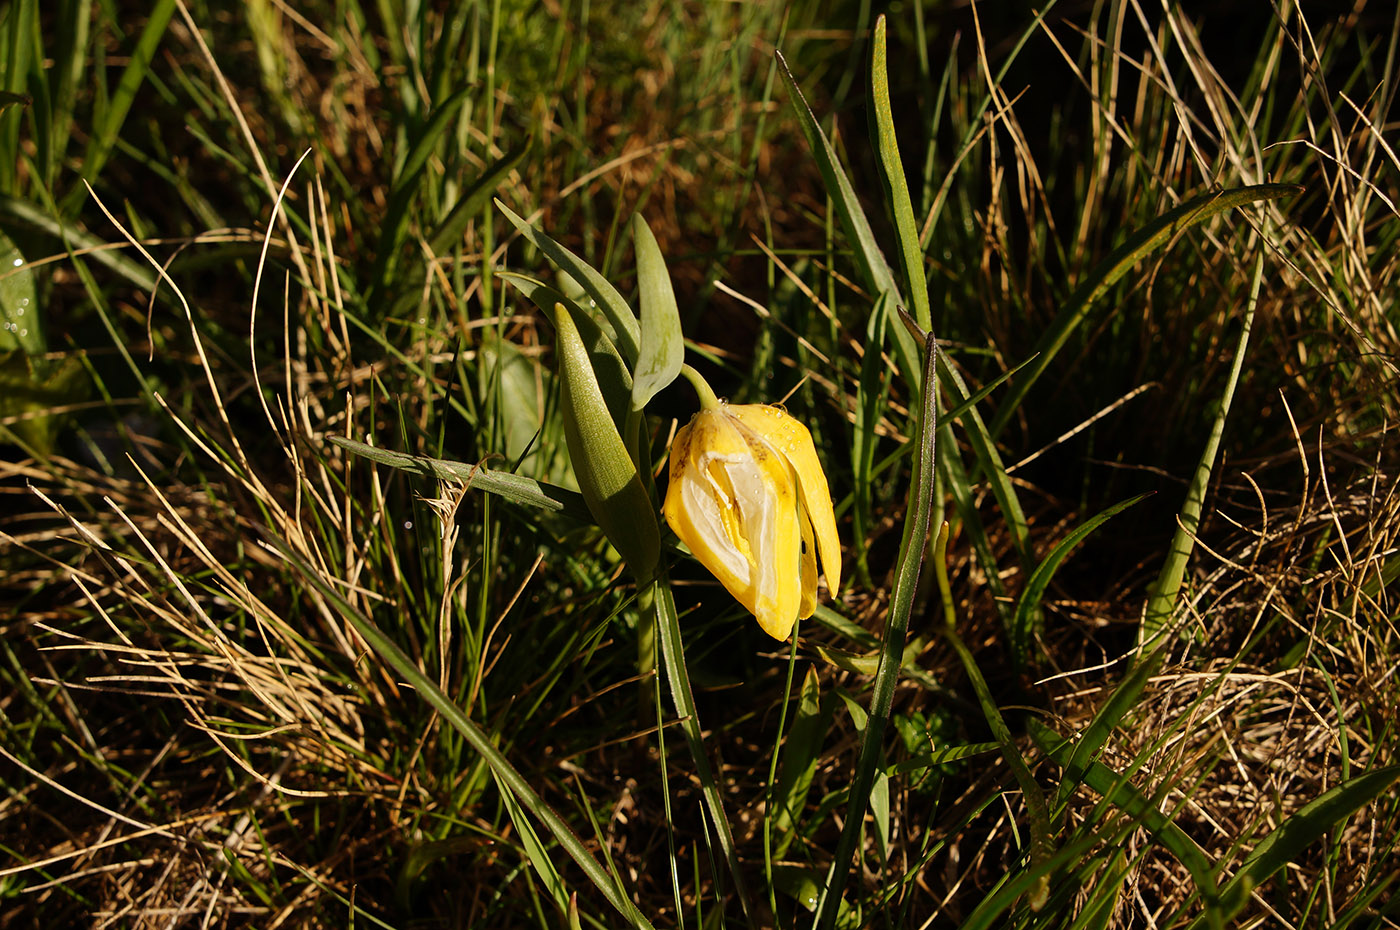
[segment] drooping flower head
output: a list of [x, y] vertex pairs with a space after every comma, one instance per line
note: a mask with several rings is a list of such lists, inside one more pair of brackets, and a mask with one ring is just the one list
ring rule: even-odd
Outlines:
[[703, 409], [677, 433], [670, 450], [670, 482], [662, 511], [668, 523], [701, 563], [755, 616], [763, 629], [778, 640], [787, 640], [797, 619], [810, 617], [816, 606], [818, 557], [830, 591], [835, 592], [840, 584], [840, 549], [829, 488], [808, 429], [780, 408], [766, 405], [720, 405]]

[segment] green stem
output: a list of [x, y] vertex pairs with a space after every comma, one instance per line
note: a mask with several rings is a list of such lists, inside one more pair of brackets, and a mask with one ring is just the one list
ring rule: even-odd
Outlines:
[[917, 418], [919, 430], [915, 446], [908, 511], [895, 572], [895, 577], [865, 729], [848, 800], [847, 815], [818, 905], [817, 930], [830, 930], [834, 927], [855, 852], [859, 845], [871, 790], [879, 764], [883, 734], [890, 717], [893, 697], [903, 659], [905, 641], [929, 528], [935, 468], [935, 438], [937, 423], [936, 342], [930, 333], [924, 350], [921, 405]]
[[701, 408], [705, 410], [715, 410], [721, 405], [717, 396], [708, 383], [699, 372], [686, 363], [681, 369], [681, 373], [691, 384], [697, 394]]

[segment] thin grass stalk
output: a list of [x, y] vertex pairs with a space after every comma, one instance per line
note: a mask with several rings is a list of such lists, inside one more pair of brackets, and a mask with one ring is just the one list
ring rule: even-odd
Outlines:
[[617, 883], [589, 852], [569, 825], [543, 799], [495, 746], [490, 737], [466, 716], [462, 711], [416, 664], [399, 646], [347, 601], [281, 539], [269, 539], [265, 543], [284, 558], [323, 598], [349, 621], [377, 654], [410, 684], [467, 742], [484, 760], [504, 790], [511, 792], [523, 807], [541, 822], [614, 908], [635, 927], [648, 930], [653, 926], [635, 907]]
[[[834, 925], [856, 847], [861, 836], [870, 793], [876, 774], [884, 730], [889, 720], [894, 691], [903, 658], [903, 646], [919, 578], [929, 528], [935, 482], [937, 409], [936, 341], [930, 332], [924, 342], [918, 436], [913, 464], [907, 516], [897, 562], [894, 583], [869, 710], [844, 823], [825, 886], [820, 897], [816, 924], [817, 930], [830, 930]], [[907, 325], [910, 321], [907, 314], [902, 314]]]
[[1169, 625], [1183, 582], [1187, 563], [1194, 547], [1195, 535], [1199, 526], [1205, 497], [1224, 430], [1225, 423], [1242, 370], [1262, 283], [1264, 251], [1261, 247], [1257, 256], [1253, 273], [1250, 292], [1239, 341], [1228, 380], [1222, 395], [1219, 408], [1182, 508], [1167, 558], [1150, 593], [1139, 637], [1139, 642], [1145, 645], [1152, 642]]
[[706, 752], [684, 656], [684, 647], [680, 632], [678, 615], [668, 577], [663, 568], [651, 582], [643, 586], [642, 599], [650, 597], [654, 606], [653, 614], [661, 648], [661, 655], [682, 731], [689, 748], [709, 814], [744, 912], [750, 923], [754, 924], [755, 912], [742, 872], [729, 822], [725, 814], [722, 798]]

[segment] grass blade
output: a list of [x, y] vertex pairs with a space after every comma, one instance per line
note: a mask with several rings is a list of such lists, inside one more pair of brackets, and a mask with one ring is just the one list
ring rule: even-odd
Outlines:
[[1029, 578], [1018, 602], [1009, 632], [1013, 662], [1019, 667], [1024, 664], [1028, 656], [1031, 641], [1040, 617], [1040, 604], [1043, 595], [1058, 568], [1079, 544], [1107, 520], [1149, 496], [1149, 492], [1115, 504], [1079, 526], [1052, 549]]
[[[381, 295], [394, 274], [400, 259], [399, 253], [408, 223], [410, 205], [418, 193], [418, 182], [429, 157], [474, 87], [462, 87], [435, 109], [421, 133], [410, 148], [402, 168], [391, 189], [388, 207], [380, 229], [377, 257], [370, 276], [371, 286], [367, 303], [372, 307], [375, 302], [372, 295]], [[490, 191], [477, 195], [484, 198]]]
[[881, 647], [880, 662], [873, 685], [868, 721], [864, 731], [845, 818], [821, 901], [816, 926], [822, 930], [830, 930], [836, 920], [855, 848], [862, 834], [866, 810], [879, 765], [884, 730], [889, 719], [894, 690], [902, 660], [905, 639], [929, 531], [936, 459], [935, 438], [937, 426], [936, 341], [929, 335], [923, 353], [921, 410], [918, 417], [919, 433], [912, 473], [908, 512], [895, 571], [895, 579]]
[[1294, 185], [1267, 184], [1204, 193], [1168, 212], [1135, 232], [1094, 268], [1070, 296], [1036, 346], [1036, 357], [1029, 370], [1015, 380], [991, 426], [991, 435], [997, 436], [1015, 413], [1021, 402], [1077, 327], [1082, 323], [1096, 300], [1143, 258], [1189, 228], [1227, 210], [1255, 202], [1277, 199], [1299, 193], [1304, 189]]
[[544, 826], [617, 911], [635, 927], [650, 928], [651, 924], [633, 907], [629, 898], [591, 854], [568, 825], [534, 790], [526, 780], [496, 748], [490, 737], [468, 718], [448, 696], [382, 631], [348, 602], [280, 539], [268, 539], [265, 544], [284, 558], [291, 567], [350, 622], [375, 652], [451, 725], [485, 761], [500, 784]]
[[[101, 121], [89, 141], [83, 161], [82, 178], [94, 184], [113, 149], [139, 89], [144, 82], [157, 47], [176, 9], [176, 0], [159, 0], [152, 7], [137, 43], [101, 117]], [[67, 217], [83, 198], [87, 188], [77, 183], [64, 201], [61, 213]]]
[[1095, 761], [1082, 768], [1076, 768], [1072, 743], [1033, 717], [1028, 721], [1029, 732], [1041, 751], [1065, 770], [1066, 780], [1086, 785], [1148, 830], [1190, 873], [1209, 909], [1214, 909], [1219, 896], [1210, 863], [1201, 849], [1187, 834], [1121, 775], [1102, 763]]
[[[779, 72], [786, 86], [801, 129], [816, 160], [824, 181], [824, 185], [848, 238], [854, 248], [853, 256], [863, 279], [871, 286], [876, 296], [889, 292], [897, 306], [903, 303], [891, 269], [875, 239], [873, 231], [845, 172], [841, 167], [835, 150], [818, 124], [781, 52], [775, 52]], [[908, 379], [918, 378], [917, 348], [912, 337], [900, 327], [894, 327], [896, 360]], [[911, 385], [917, 389], [917, 381], [910, 380]]]
[[1150, 643], [1165, 629], [1171, 619], [1184, 578], [1186, 566], [1194, 546], [1194, 536], [1199, 525], [1206, 493], [1235, 390], [1241, 374], [1262, 282], [1263, 256], [1262, 250], [1256, 259], [1251, 288], [1239, 341], [1228, 380], [1209, 435], [1182, 507], [1167, 557], [1151, 590], [1139, 636], [1139, 643]]
[[[1225, 920], [1230, 920], [1242, 910], [1254, 889], [1289, 864], [1298, 860], [1303, 851], [1329, 831], [1339, 828], [1358, 810], [1386, 793], [1400, 777], [1400, 765], [1374, 770], [1355, 777], [1326, 792], [1291, 815], [1261, 841], [1241, 867], [1222, 889], [1221, 899]], [[1199, 924], [1199, 920], [1192, 924], [1192, 929]]]
[[[894, 218], [900, 264], [908, 287], [913, 319], [924, 332], [932, 329], [931, 314], [921, 246], [906, 178], [899, 151], [888, 85], [886, 45], [886, 19], [883, 14], [877, 17], [874, 33], [871, 68], [872, 105], [874, 116], [872, 128], [886, 199]], [[896, 335], [908, 337], [902, 328]]]
[[710, 817], [742, 907], [752, 924], [756, 915], [748, 891], [720, 791], [707, 755], [684, 655], [684, 644], [680, 633], [678, 616], [669, 582], [663, 568], [659, 577], [643, 589], [643, 598], [650, 597], [654, 603], [656, 628], [660, 636], [661, 654], [672, 696], [679, 718], [679, 723], [687, 743]]

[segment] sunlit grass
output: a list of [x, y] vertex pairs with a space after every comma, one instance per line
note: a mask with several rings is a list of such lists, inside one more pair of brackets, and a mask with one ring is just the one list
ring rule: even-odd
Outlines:
[[[0, 559], [6, 594], [0, 616], [0, 909], [18, 925], [651, 926], [1388, 926], [1395, 918], [1396, 610], [1397, 218], [1393, 95], [1400, 24], [1376, 15], [1314, 23], [1289, 4], [1258, 20], [1258, 47], [1221, 42], [1222, 24], [1128, 1], [1024, 22], [978, 8], [890, 12], [887, 56], [860, 8], [487, 3], [405, 11], [393, 5], [154, 4], [137, 12], [28, 0], [2, 16], [0, 227], [26, 261], [0, 282], [0, 305], [41, 323], [0, 334]], [[704, 571], [666, 544], [694, 706], [679, 721], [667, 675], [637, 664], [638, 586], [582, 508], [563, 430], [550, 324], [503, 270], [571, 291], [491, 200], [495, 198], [569, 247], [633, 299], [630, 215], [644, 216], [671, 268], [692, 359], [735, 402], [781, 402], [811, 427], [831, 482], [851, 577], [800, 630], [794, 663]], [[1105, 276], [1113, 251], [1202, 194], [1275, 184], [1181, 221]], [[558, 507], [509, 499], [407, 455], [544, 482]], [[687, 388], [669, 388], [649, 408], [650, 457], [664, 486], [666, 439], [695, 409]], [[938, 337], [943, 377], [926, 406], [903, 308]], [[949, 522], [944, 578], [931, 569], [933, 540], [902, 541], [914, 492], [928, 494], [931, 527]], [[939, 406], [937, 468], [914, 488], [919, 411]], [[732, 871], [711, 817], [719, 801], [736, 848]], [[898, 567], [923, 548], [921, 583], [896, 583]], [[818, 917], [822, 889], [839, 873], [845, 888]]]

